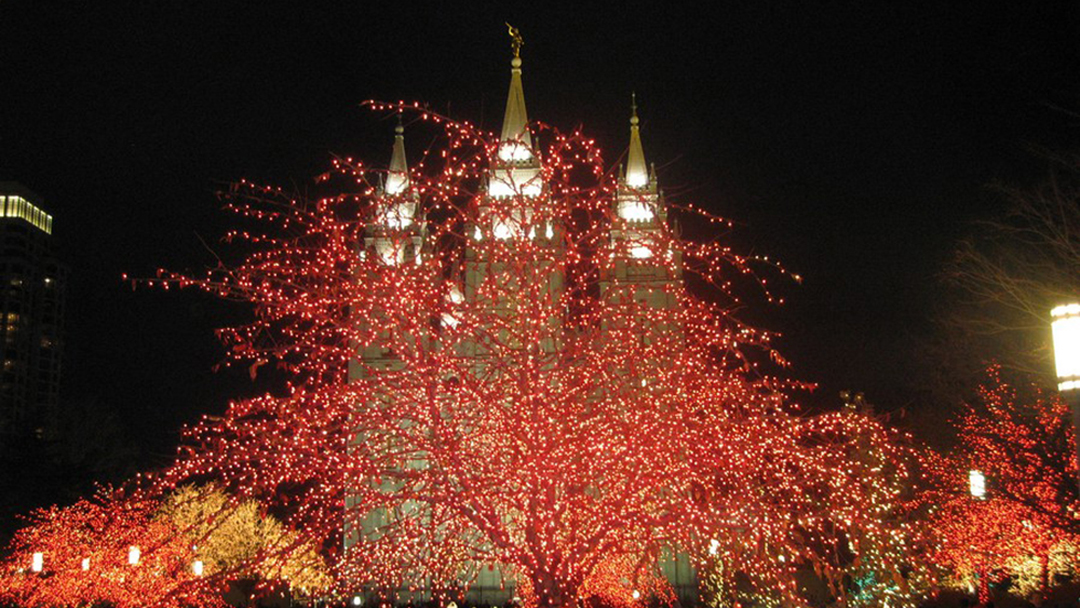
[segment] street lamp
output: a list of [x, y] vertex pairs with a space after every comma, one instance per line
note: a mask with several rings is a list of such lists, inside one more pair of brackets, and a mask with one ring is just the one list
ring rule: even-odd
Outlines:
[[1080, 303], [1071, 303], [1055, 307], [1051, 312], [1052, 322], [1051, 323], [1058, 388], [1062, 397], [1070, 406], [1073, 424], [1077, 439], [1076, 452], [1078, 462], [1080, 462]]

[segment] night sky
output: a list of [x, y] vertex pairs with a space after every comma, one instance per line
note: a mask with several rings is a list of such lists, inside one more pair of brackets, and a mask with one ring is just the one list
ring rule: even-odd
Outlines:
[[[582, 124], [615, 163], [627, 146], [629, 92], [637, 91], [647, 160], [657, 162], [662, 186], [673, 201], [698, 205], [738, 222], [734, 241], [743, 251], [776, 256], [806, 281], [782, 288], [789, 305], [747, 312], [756, 323], [785, 332], [781, 347], [792, 362], [791, 375], [823, 386], [809, 401], [831, 402], [840, 388], [860, 388], [885, 410], [913, 405], [918, 338], [930, 330], [942, 264], [973, 221], [993, 214], [1002, 203], [986, 186], [995, 179], [1023, 185], [1045, 173], [1048, 165], [1031, 148], [1077, 149], [1077, 121], [1056, 108], [1078, 109], [1077, 2], [956, 3], [952, 2], [706, 3], [698, 7], [660, 2], [602, 9], [554, 7], [549, 3], [468, 5], [405, 3], [296, 3], [292, 9], [251, 2], [116, 1], [89, 3], [4, 0], [0, 10], [0, 179], [19, 181], [43, 196], [63, 258], [70, 267], [63, 400], [118, 413], [131, 442], [161, 459], [172, 452], [179, 426], [254, 390], [244, 376], [211, 372], [222, 353], [211, 330], [244, 312], [201, 296], [130, 289], [120, 275], [150, 276], [157, 267], [194, 271], [206, 265], [231, 218], [220, 211], [215, 189], [240, 178], [309, 190], [333, 153], [387, 163], [394, 123], [359, 106], [366, 99], [421, 101], [450, 116], [498, 129], [509, 77], [508, 20], [524, 33], [524, 83], [530, 117], [568, 130]], [[432, 137], [419, 131], [406, 141], [415, 158]]]

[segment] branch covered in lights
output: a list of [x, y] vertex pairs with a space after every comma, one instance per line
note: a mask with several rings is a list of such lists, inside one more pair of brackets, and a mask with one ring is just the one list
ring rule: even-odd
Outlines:
[[[775, 264], [738, 255], [720, 241], [690, 242], [660, 218], [663, 201], [607, 172], [595, 144], [579, 132], [563, 134], [538, 126], [528, 141], [547, 141], [545, 148], [514, 144], [513, 154], [488, 134], [413, 106], [370, 104], [431, 123], [443, 138], [412, 171], [383, 171], [344, 157], [319, 179], [330, 194], [312, 201], [244, 182], [223, 194], [227, 208], [261, 229], [235, 230], [225, 240], [247, 243], [244, 261], [196, 276], [166, 273], [152, 283], [192, 288], [252, 304], [254, 321], [220, 331], [231, 365], [244, 365], [254, 375], [270, 363], [289, 378], [286, 391], [232, 403], [223, 418], [206, 418], [189, 430], [175, 465], [149, 483], [161, 496], [194, 481], [214, 480], [233, 497], [231, 505], [253, 500], [282, 517], [292, 532], [287, 540], [257, 554], [256, 562], [320, 546], [344, 593], [365, 591], [400, 600], [419, 588], [457, 594], [485, 568], [495, 569], [537, 607], [579, 607], [589, 596], [631, 606], [645, 596], [670, 597], [657, 570], [662, 556], [682, 552], [701, 570], [720, 568], [729, 583], [741, 575], [763, 594], [802, 604], [793, 573], [806, 563], [825, 564], [842, 537], [865, 525], [866, 546], [886, 547], [881, 515], [897, 498], [894, 489], [860, 477], [863, 466], [900, 474], [887, 432], [866, 416], [801, 417], [786, 393], [801, 386], [770, 374], [784, 361], [771, 345], [772, 334], [746, 325], [734, 315], [747, 288], [774, 299], [760, 268], [777, 269]], [[163, 598], [228, 575], [208, 568], [205, 577], [181, 576]], [[688, 207], [682, 219], [727, 228], [728, 222]], [[851, 464], [858, 441], [872, 442], [860, 465]], [[197, 519], [177, 527], [177, 535], [206, 529]], [[146, 542], [145, 560], [159, 554]]]

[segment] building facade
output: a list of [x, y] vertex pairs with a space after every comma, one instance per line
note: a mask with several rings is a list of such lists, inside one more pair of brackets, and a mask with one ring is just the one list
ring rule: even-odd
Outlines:
[[62, 338], [66, 269], [57, 259], [52, 234], [53, 218], [41, 208], [40, 197], [18, 183], [0, 183], [0, 353], [2, 360], [0, 371], [0, 433], [32, 432], [40, 436], [46, 433], [54, 421], [58, 398], [63, 347]]

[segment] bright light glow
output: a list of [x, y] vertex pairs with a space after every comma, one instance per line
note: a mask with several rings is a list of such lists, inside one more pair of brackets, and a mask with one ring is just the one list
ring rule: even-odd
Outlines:
[[521, 141], [509, 141], [501, 144], [498, 153], [498, 157], [505, 162], [524, 162], [532, 159], [533, 155], [531, 149]]
[[81, 569], [84, 571], [89, 571], [90, 567], [90, 558], [83, 558], [81, 562]]
[[[446, 297], [449, 302], [454, 305], [462, 303], [464, 300], [464, 296], [459, 288], [456, 285], [451, 287], [450, 291]], [[441, 315], [442, 323], [451, 328], [455, 328], [459, 323], [459, 319], [453, 314], [448, 312]]]
[[488, 195], [494, 198], [505, 198], [517, 196], [532, 197], [539, 196], [543, 190], [538, 168], [526, 168], [499, 169], [492, 172], [489, 182]]
[[720, 542], [715, 539], [710, 540], [709, 551], [709, 555], [716, 555], [718, 552], [720, 546]]
[[[532, 210], [516, 208], [510, 210], [508, 216], [497, 216], [492, 221], [492, 233], [495, 238], [499, 240], [505, 240], [517, 237], [522, 237], [526, 235], [525, 228], [532, 220]], [[530, 239], [535, 237], [535, 227], [530, 227], [527, 234]]]
[[388, 228], [396, 230], [402, 229], [411, 225], [415, 216], [415, 204], [405, 203], [399, 203], [390, 206], [386, 213], [386, 224]]
[[455, 304], [459, 304], [464, 301], [464, 296], [458, 286], [453, 285], [448, 296], [449, 301]]
[[507, 223], [500, 221], [496, 221], [493, 228], [493, 234], [496, 239], [503, 240], [510, 238], [512, 231]]
[[398, 195], [405, 191], [408, 186], [409, 182], [407, 174], [400, 172], [391, 171], [387, 175], [385, 186], [386, 193], [390, 195]]
[[202, 576], [204, 571], [204, 563], [200, 560], [195, 560], [192, 564], [192, 571], [195, 576]]
[[641, 188], [648, 185], [649, 179], [647, 172], [642, 170], [627, 169], [626, 178], [626, 185], [632, 188]]
[[363, 602], [361, 597], [357, 595], [352, 598], [352, 605], [355, 606], [361, 606]]
[[141, 552], [138, 546], [130, 546], [128, 554], [128, 561], [129, 565], [136, 565], [140, 562]]
[[1059, 390], [1064, 391], [1080, 389], [1080, 303], [1071, 303], [1054, 308], [1051, 312], [1053, 341], [1056, 369], [1059, 385]]
[[43, 552], [34, 552], [32, 555], [32, 561], [31, 570], [36, 573], [41, 572], [43, 568]]
[[971, 470], [969, 473], [969, 489], [972, 497], [981, 499], [985, 498], [985, 476], [980, 470]]
[[638, 600], [636, 599], [640, 599], [641, 595], [639, 591], [637, 590], [633, 590], [632, 595], [633, 599]]
[[652, 257], [652, 251], [648, 247], [642, 246], [635, 246], [630, 249], [630, 253], [633, 258], [640, 259], [646, 259]]
[[617, 211], [620, 218], [629, 222], [646, 222], [651, 221], [655, 218], [654, 205], [646, 201], [636, 198], [629, 200], [623, 200], [618, 203]]
[[546, 238], [550, 239], [554, 237], [554, 233], [552, 223], [548, 222], [545, 226], [545, 234]]
[[517, 196], [533, 197], [541, 195], [541, 184], [537, 181], [511, 182], [500, 180], [494, 180], [490, 182], [489, 191], [489, 195], [495, 198], [503, 198]]

